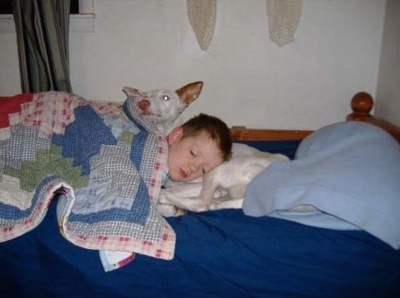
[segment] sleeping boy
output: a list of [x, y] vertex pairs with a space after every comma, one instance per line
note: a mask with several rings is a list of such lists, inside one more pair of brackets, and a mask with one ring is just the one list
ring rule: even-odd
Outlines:
[[[204, 114], [199, 114], [186, 122], [181, 126], [175, 127], [167, 137], [168, 147], [168, 174], [165, 175], [164, 184], [170, 179], [168, 183], [176, 183], [194, 181], [224, 162], [230, 159], [232, 152], [232, 141], [230, 131], [226, 124], [216, 117]], [[181, 215], [186, 213], [186, 211], [178, 208], [165, 201], [165, 203], [160, 196], [157, 206], [158, 211], [165, 217]]]
[[232, 152], [232, 141], [229, 129], [225, 123], [216, 117], [204, 114], [200, 114], [192, 118], [182, 125], [175, 128], [172, 131], [167, 137], [169, 147], [168, 154], [168, 175], [171, 180], [178, 182], [185, 182], [192, 181], [202, 176], [222, 163], [230, 159]]

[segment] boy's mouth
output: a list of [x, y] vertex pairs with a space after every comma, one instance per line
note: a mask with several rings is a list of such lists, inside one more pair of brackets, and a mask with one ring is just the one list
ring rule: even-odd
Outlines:
[[189, 175], [182, 169], [179, 169], [180, 176], [183, 178], [185, 178]]

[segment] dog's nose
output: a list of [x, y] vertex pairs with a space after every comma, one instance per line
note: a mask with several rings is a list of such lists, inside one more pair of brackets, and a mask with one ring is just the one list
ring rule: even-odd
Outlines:
[[144, 99], [140, 101], [139, 100], [138, 105], [141, 110], [147, 110], [149, 108], [150, 104], [150, 102], [148, 100]]

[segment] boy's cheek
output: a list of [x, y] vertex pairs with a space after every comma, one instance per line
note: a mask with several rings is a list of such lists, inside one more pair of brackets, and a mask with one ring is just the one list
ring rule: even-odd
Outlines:
[[201, 172], [195, 174], [191, 175], [189, 179], [191, 179], [188, 181], [192, 181], [197, 179], [205, 175], [202, 173], [202, 171], [199, 171]]

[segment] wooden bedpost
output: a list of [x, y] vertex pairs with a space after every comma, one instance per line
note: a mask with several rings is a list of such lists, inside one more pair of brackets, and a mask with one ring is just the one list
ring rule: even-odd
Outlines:
[[351, 104], [351, 108], [353, 112], [346, 117], [346, 120], [365, 121], [367, 119], [372, 117], [370, 113], [373, 107], [373, 99], [371, 95], [365, 92], [360, 92], [356, 94], [352, 97]]
[[346, 121], [358, 121], [367, 122], [375, 125], [382, 128], [391, 134], [396, 140], [400, 142], [400, 128], [382, 119], [376, 118], [370, 114], [374, 104], [373, 99], [371, 95], [365, 92], [359, 92], [352, 97], [351, 104], [351, 108], [353, 112], [346, 117]]

